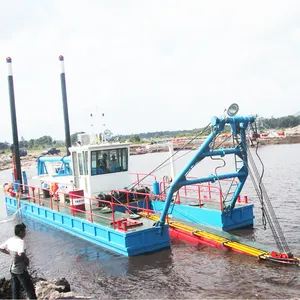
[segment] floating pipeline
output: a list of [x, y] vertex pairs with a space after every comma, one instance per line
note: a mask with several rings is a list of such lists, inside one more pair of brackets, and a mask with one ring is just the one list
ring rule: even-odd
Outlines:
[[[267, 251], [253, 247], [240, 242], [234, 241], [223, 237], [216, 234], [211, 233], [207, 231], [200, 230], [176, 221], [171, 221], [169, 220], [165, 222], [169, 224], [169, 232], [171, 237], [174, 238], [185, 241], [195, 246], [199, 246], [199, 243], [211, 246], [222, 248], [226, 248], [231, 250], [237, 252], [256, 257], [258, 260], [262, 260], [286, 264], [292, 265], [296, 265], [300, 267], [300, 259], [289, 255], [285, 253], [279, 253], [275, 251]], [[154, 221], [159, 221], [160, 217], [156, 215], [152, 214], [147, 216], [147, 213], [140, 213], [143, 217], [147, 217]]]

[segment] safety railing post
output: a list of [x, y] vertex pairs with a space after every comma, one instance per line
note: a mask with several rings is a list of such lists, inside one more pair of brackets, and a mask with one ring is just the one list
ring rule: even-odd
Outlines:
[[31, 187], [32, 197], [29, 197], [29, 204], [31, 201], [32, 198], [32, 202], [35, 203], [35, 188], [33, 187]]
[[137, 183], [138, 189], [140, 186], [140, 181], [139, 174], [137, 174]]
[[197, 185], [198, 193], [198, 195], [199, 207], [201, 207], [201, 186], [200, 185], [201, 184]]
[[27, 189], [28, 196], [28, 200], [30, 203], [30, 189], [28, 185], [28, 191]]
[[220, 210], [223, 211], [223, 207], [222, 194], [221, 189], [219, 194], [220, 196]]
[[53, 209], [53, 202], [52, 195], [50, 195], [50, 205], [52, 211]]
[[[60, 211], [60, 207], [57, 195], [56, 197], [57, 201], [56, 199], [57, 211], [59, 212]], [[54, 194], [53, 197], [55, 197]]]
[[209, 198], [210, 200], [211, 198], [211, 182], [208, 182]]
[[89, 200], [90, 212], [90, 222], [94, 223], [93, 222], [93, 215], [92, 204], [92, 200], [89, 196]]
[[179, 189], [177, 196], [177, 201], [174, 203], [179, 204], [181, 203], [181, 201], [180, 191]]
[[[39, 199], [36, 197], [35, 188], [36, 187], [31, 187], [32, 189], [33, 198], [32, 199], [33, 203], [36, 203], [36, 199]], [[29, 201], [30, 203], [30, 200]]]
[[76, 212], [75, 213], [74, 199], [76, 196], [77, 195], [71, 195], [73, 196], [69, 198], [71, 198], [71, 208], [72, 216], [75, 216]]
[[148, 204], [149, 200], [149, 196], [147, 194], [145, 198], [146, 202], [146, 205], [147, 217], [149, 217], [149, 211], [148, 206], [149, 208]]
[[146, 207], [148, 214], [149, 217], [149, 196], [147, 196], [146, 203]]
[[129, 193], [130, 192], [126, 191], [126, 195], [127, 209], [127, 213], [130, 213], [129, 204], [130, 206], [129, 201]]
[[115, 229], [116, 228], [115, 223], [115, 219], [114, 204], [114, 200], [112, 194], [111, 195], [111, 203], [112, 217], [113, 229]]

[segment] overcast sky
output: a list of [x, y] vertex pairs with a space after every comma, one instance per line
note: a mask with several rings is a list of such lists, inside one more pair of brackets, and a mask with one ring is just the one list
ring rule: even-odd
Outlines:
[[[234, 101], [240, 105], [240, 114], [257, 114], [264, 117], [289, 115], [300, 111], [300, 17], [300, 1], [228, 1], [150, 0], [146, 1], [110, 0], [81, 1], [55, 0], [1, 1], [0, 20], [0, 56], [1, 60], [0, 87], [1, 106], [0, 117], [0, 141], [12, 141], [7, 75], [6, 57], [11, 56], [13, 63], [16, 107], [20, 139], [22, 135], [26, 140], [50, 134], [54, 139], [64, 139], [64, 127], [60, 83], [59, 55], [64, 54], [71, 133], [79, 131], [91, 132], [92, 126], [101, 129], [103, 123], [115, 134], [125, 134], [154, 131], [200, 128], [207, 125], [212, 116], [221, 114], [225, 107]], [[103, 121], [100, 117], [100, 113], [106, 113]], [[92, 120], [90, 113], [96, 115]]]

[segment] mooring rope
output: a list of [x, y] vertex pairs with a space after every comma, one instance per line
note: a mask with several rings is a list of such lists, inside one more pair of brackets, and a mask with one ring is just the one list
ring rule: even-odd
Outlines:
[[19, 211], [20, 211], [24, 208], [20, 207], [11, 217], [3, 220], [0, 220], [0, 224], [8, 223], [9, 222], [13, 221], [16, 217]]

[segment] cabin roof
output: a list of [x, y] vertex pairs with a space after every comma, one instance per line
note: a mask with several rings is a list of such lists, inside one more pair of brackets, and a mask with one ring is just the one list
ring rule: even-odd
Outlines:
[[108, 144], [93, 144], [71, 147], [69, 149], [71, 152], [75, 152], [84, 150], [88, 151], [89, 150], [94, 150], [92, 151], [99, 150], [106, 150], [124, 148], [128, 148], [130, 145], [130, 143], [110, 143]]

